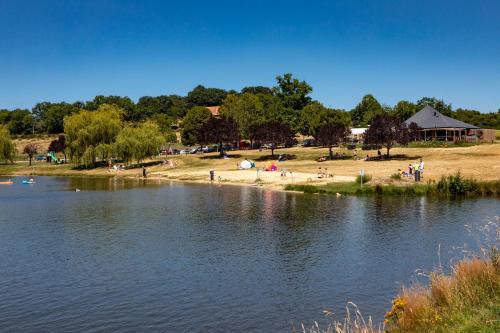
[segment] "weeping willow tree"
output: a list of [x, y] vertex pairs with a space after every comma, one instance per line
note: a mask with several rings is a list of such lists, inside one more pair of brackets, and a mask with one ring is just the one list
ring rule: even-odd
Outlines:
[[7, 127], [5, 126], [0, 125], [0, 160], [4, 162], [4, 163], [8, 162], [13, 163], [13, 161], [15, 153], [15, 147], [11, 140], [9, 131]]
[[103, 104], [95, 111], [89, 111], [83, 110], [75, 114], [65, 117], [64, 122], [64, 126], [71, 159], [76, 161], [78, 164], [82, 163], [87, 166], [95, 166], [99, 154], [101, 158], [105, 158], [109, 155], [110, 149], [110, 145], [114, 143], [116, 138], [123, 126], [122, 122], [123, 110], [116, 106], [112, 105]]
[[145, 159], [158, 154], [160, 147], [166, 142], [165, 137], [156, 123], [152, 121], [147, 121], [134, 127], [132, 126], [127, 126], [119, 133], [113, 146], [113, 150], [116, 156], [124, 162], [128, 163], [135, 159], [139, 163]]

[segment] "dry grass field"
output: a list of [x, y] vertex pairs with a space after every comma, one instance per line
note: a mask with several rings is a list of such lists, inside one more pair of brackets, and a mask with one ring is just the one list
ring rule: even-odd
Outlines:
[[[148, 175], [152, 178], [165, 178], [184, 181], [207, 182], [210, 168], [216, 171], [216, 180], [226, 183], [241, 184], [253, 184], [257, 182], [277, 187], [292, 183], [309, 183], [352, 182], [362, 169], [373, 178], [371, 183], [394, 183], [390, 176], [399, 170], [407, 168], [409, 163], [415, 163], [422, 158], [425, 163], [424, 181], [438, 179], [442, 176], [460, 171], [463, 176], [485, 181], [500, 179], [500, 143], [463, 147], [433, 148], [393, 148], [390, 155], [399, 157], [394, 159], [377, 161], [366, 161], [360, 157], [377, 155], [377, 151], [365, 151], [357, 150], [359, 160], [351, 158], [340, 160], [317, 162], [318, 157], [327, 155], [327, 149], [314, 147], [281, 149], [275, 151], [276, 159], [279, 154], [293, 155], [293, 159], [283, 162], [276, 162], [278, 172], [256, 171], [266, 166], [271, 151], [243, 150], [229, 152], [230, 158], [224, 159], [218, 158], [216, 153], [170, 156], [163, 158], [175, 161], [175, 167], [161, 165], [148, 168]], [[35, 172], [40, 175], [73, 175], [138, 177], [141, 173], [140, 169], [135, 169], [109, 172], [106, 167], [89, 170], [72, 170], [72, 165], [53, 165], [38, 161], [35, 165]], [[13, 165], [0, 165], [0, 175], [24, 175], [32, 172], [25, 159]], [[245, 170], [238, 170], [237, 165], [245, 158], [256, 161], [257, 169]], [[326, 169], [329, 174], [333, 174], [333, 178], [317, 178], [318, 167]], [[44, 147], [49, 145], [50, 139], [38, 139], [37, 144]], [[15, 140], [19, 151], [29, 141], [25, 140]], [[283, 168], [292, 172], [293, 178], [288, 172], [287, 177], [281, 177], [279, 171]], [[334, 149], [351, 157], [354, 152], [343, 149]]]

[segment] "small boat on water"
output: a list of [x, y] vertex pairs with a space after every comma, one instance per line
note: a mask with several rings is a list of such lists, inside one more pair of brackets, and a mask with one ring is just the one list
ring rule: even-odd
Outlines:
[[10, 180], [8, 181], [2, 181], [1, 180], [0, 185], [10, 185], [14, 184], [14, 182]]
[[23, 179], [22, 184], [35, 184], [35, 181], [32, 179], [28, 180], [24, 180]]

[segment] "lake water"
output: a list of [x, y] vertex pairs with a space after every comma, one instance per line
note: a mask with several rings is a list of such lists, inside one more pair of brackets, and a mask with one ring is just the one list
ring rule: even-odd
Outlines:
[[486, 218], [500, 215], [500, 201], [493, 199], [442, 201], [423, 198], [338, 197], [275, 192], [255, 188], [211, 185], [192, 185], [104, 179], [60, 178], [39, 177], [35, 185], [21, 185], [19, 177], [13, 186], [0, 186], [0, 331], [15, 332], [289, 332], [302, 321], [309, 324], [314, 320], [325, 324], [324, 308], [333, 310], [336, 318], [342, 318], [346, 301], [355, 302], [364, 314], [380, 321], [402, 283], [406, 284], [417, 278], [416, 269], [430, 270], [439, 264], [438, 247], [441, 246], [441, 261], [446, 264], [451, 256], [461, 255], [452, 247], [474, 242], [463, 225], [467, 223], [480, 223]]

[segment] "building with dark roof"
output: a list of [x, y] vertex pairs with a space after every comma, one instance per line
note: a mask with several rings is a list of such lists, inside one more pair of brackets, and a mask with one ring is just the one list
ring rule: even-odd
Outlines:
[[406, 125], [413, 123], [417, 124], [422, 130], [422, 139], [428, 140], [460, 141], [458, 140], [475, 141], [481, 139], [482, 135], [482, 131], [479, 127], [445, 116], [430, 106], [425, 106], [424, 108], [405, 121]]
[[222, 107], [218, 106], [208, 106], [210, 107], [206, 107], [211, 113], [213, 117], [219, 118], [220, 116], [220, 108]]

